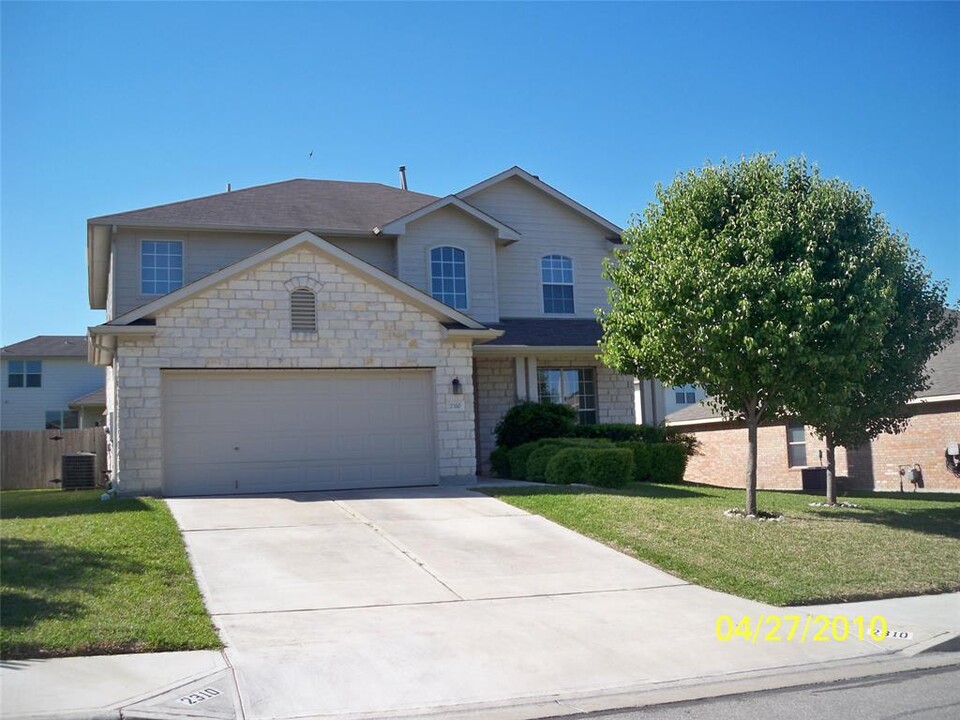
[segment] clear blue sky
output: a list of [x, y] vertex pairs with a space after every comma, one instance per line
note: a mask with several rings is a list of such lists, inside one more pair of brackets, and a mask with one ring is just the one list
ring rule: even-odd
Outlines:
[[88, 310], [85, 267], [85, 218], [218, 192], [230, 181], [235, 188], [298, 177], [397, 183], [397, 165], [407, 164], [411, 189], [442, 195], [456, 191], [517, 163], [621, 226], [652, 200], [655, 185], [692, 166], [760, 151], [776, 151], [781, 158], [803, 153], [826, 173], [867, 188], [891, 223], [908, 233], [936, 276], [951, 282], [950, 302], [960, 297], [960, 4], [306, 4], [256, 3], [70, 4], [2, 2], [2, 344], [39, 334], [81, 334], [104, 315]]

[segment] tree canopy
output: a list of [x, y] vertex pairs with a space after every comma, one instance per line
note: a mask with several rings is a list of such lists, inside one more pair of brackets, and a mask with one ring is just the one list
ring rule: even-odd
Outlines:
[[815, 407], [815, 399], [826, 404], [855, 396], [854, 384], [866, 395], [866, 378], [857, 376], [838, 398], [836, 380], [851, 366], [881, 357], [904, 296], [898, 288], [911, 283], [923, 288], [928, 300], [943, 300], [943, 288], [932, 284], [903, 237], [891, 231], [881, 216], [875, 213], [868, 194], [836, 179], [824, 179], [801, 158], [778, 164], [773, 155], [760, 155], [683, 173], [668, 187], [657, 186], [657, 199], [624, 230], [622, 247], [604, 271], [611, 283], [609, 311], [599, 313], [605, 333], [600, 347], [604, 362], [619, 371], [678, 385], [694, 383], [704, 387], [718, 411], [746, 421], [750, 446], [746, 471], [747, 514], [756, 514], [757, 430], [759, 423]]

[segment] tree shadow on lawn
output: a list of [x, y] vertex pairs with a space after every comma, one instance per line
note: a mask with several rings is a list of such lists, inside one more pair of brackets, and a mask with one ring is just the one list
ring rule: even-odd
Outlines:
[[960, 505], [956, 508], [919, 508], [907, 511], [865, 507], [861, 509], [829, 508], [808, 508], [817, 518], [845, 520], [885, 526], [893, 529], [910, 531], [960, 540]]
[[107, 553], [102, 553], [55, 543], [17, 538], [3, 538], [0, 542], [0, 575], [3, 585], [0, 596], [0, 625], [12, 628], [28, 628], [39, 621], [56, 617], [69, 619], [82, 615], [87, 609], [82, 601], [58, 599], [60, 593], [78, 591], [93, 595], [103, 593], [112, 587], [118, 576], [126, 574], [142, 574], [146, 567], [141, 563]]
[[696, 497], [709, 497], [708, 493], [698, 491], [696, 485], [664, 485], [647, 483], [633, 482], [623, 488], [607, 488], [590, 486], [574, 485], [545, 484], [534, 487], [492, 487], [484, 490], [487, 494], [509, 496], [550, 495], [591, 495], [595, 494], [656, 499], [688, 499]]
[[47, 518], [97, 514], [105, 514], [125, 512], [151, 512], [155, 509], [139, 498], [113, 499], [105, 502], [100, 500], [101, 490], [86, 491], [38, 490], [36, 491], [6, 491], [0, 494], [0, 519], [11, 519]]

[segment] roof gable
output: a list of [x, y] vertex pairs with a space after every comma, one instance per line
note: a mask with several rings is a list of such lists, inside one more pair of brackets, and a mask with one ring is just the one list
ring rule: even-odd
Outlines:
[[538, 177], [517, 166], [511, 168], [455, 194], [457, 198], [466, 199], [479, 192], [511, 178], [518, 178], [537, 189], [601, 227], [610, 234], [610, 239], [619, 239], [623, 229], [544, 182]]
[[454, 195], [448, 195], [418, 209], [402, 217], [374, 229], [374, 233], [394, 234], [399, 235], [405, 233], [407, 224], [411, 223], [443, 208], [454, 207], [493, 229], [497, 232], [497, 239], [504, 241], [508, 244], [519, 240], [521, 236], [519, 232], [488, 214]]

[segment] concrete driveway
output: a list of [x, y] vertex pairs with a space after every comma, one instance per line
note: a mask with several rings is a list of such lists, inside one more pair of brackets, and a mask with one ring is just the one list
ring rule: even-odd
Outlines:
[[380, 717], [482, 709], [485, 718], [496, 708], [513, 707], [512, 716], [554, 715], [588, 706], [587, 698], [695, 678], [732, 678], [742, 673], [864, 657], [890, 651], [871, 642], [813, 643], [720, 642], [716, 637], [716, 617], [768, 614], [776, 609], [693, 586], [548, 521], [466, 489], [421, 489], [220, 498], [180, 498], [167, 501], [181, 527], [208, 607], [222, 634], [237, 683], [244, 716], [249, 719], [318, 716]]

